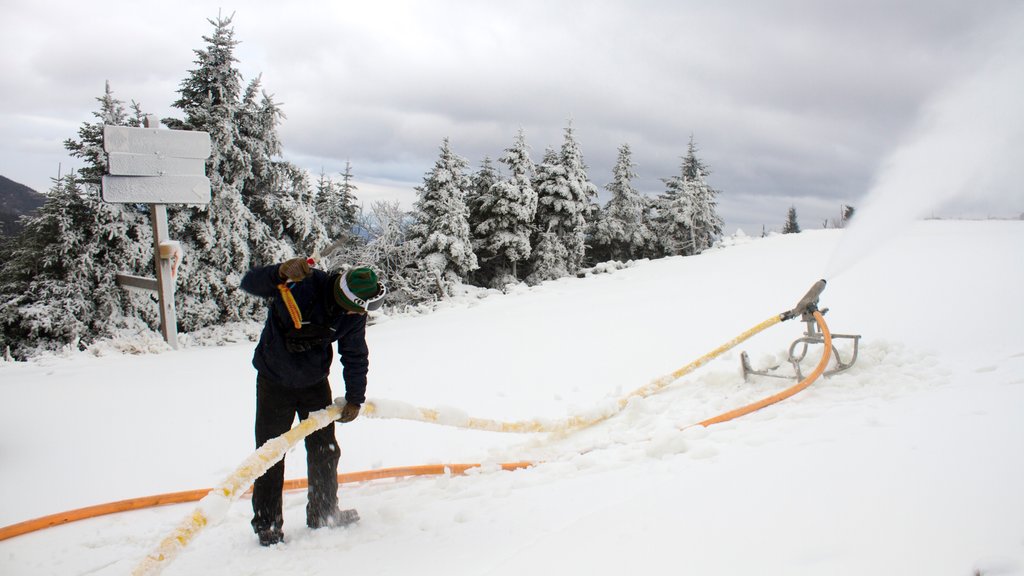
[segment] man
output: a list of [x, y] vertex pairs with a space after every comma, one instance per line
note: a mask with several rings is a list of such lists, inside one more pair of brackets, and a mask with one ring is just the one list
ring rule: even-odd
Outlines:
[[[254, 353], [253, 364], [257, 371], [257, 393], [255, 431], [257, 447], [289, 430], [297, 413], [302, 421], [312, 412], [325, 408], [333, 402], [328, 376], [333, 359], [332, 342], [337, 342], [346, 390], [340, 422], [350, 422], [356, 418], [365, 399], [368, 350], [365, 338], [366, 312], [380, 307], [387, 290], [370, 268], [356, 268], [344, 274], [331, 274], [312, 268], [305, 258], [294, 258], [279, 264], [250, 270], [241, 280], [241, 288], [250, 294], [271, 299], [266, 322]], [[358, 521], [356, 510], [339, 510], [337, 499], [337, 466], [340, 456], [333, 423], [305, 438], [309, 480], [306, 513], [309, 528], [343, 526]], [[284, 477], [283, 459], [255, 481], [252, 500], [254, 514], [252, 525], [261, 545], [270, 546], [283, 541], [282, 492]]]

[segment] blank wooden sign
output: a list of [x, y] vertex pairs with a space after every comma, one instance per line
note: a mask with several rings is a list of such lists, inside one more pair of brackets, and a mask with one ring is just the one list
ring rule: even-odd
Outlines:
[[104, 149], [108, 154], [108, 174], [102, 178], [102, 200], [116, 203], [181, 204], [207, 204], [211, 200], [210, 182], [205, 173], [205, 159], [210, 156], [211, 148], [209, 134], [205, 132], [112, 126], [104, 126]]

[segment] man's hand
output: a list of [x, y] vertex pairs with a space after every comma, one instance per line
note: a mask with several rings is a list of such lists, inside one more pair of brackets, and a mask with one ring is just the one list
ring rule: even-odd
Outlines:
[[296, 257], [288, 260], [282, 263], [279, 267], [278, 273], [282, 280], [287, 280], [293, 282], [299, 282], [309, 277], [312, 273], [311, 268], [305, 257]]
[[340, 423], [347, 423], [353, 421], [358, 415], [360, 411], [360, 405], [346, 402], [342, 409], [339, 419]]

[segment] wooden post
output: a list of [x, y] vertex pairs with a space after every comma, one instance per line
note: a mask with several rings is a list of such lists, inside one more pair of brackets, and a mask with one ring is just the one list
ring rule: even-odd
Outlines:
[[161, 329], [165, 340], [174, 350], [178, 348], [174, 287], [176, 267], [181, 255], [180, 245], [169, 238], [166, 204], [170, 203], [207, 204], [211, 201], [210, 181], [205, 175], [205, 159], [211, 154], [211, 142], [208, 132], [161, 130], [155, 116], [145, 118], [145, 128], [104, 125], [104, 150], [107, 154], [107, 172], [102, 179], [102, 197], [104, 201], [119, 203], [144, 203], [150, 206], [153, 233], [156, 280], [118, 273], [118, 281], [122, 286], [158, 291]]
[[178, 349], [176, 325], [176, 314], [174, 298], [174, 280], [172, 274], [172, 268], [171, 259], [163, 257], [161, 245], [169, 240], [166, 204], [151, 204], [151, 216], [153, 229], [156, 276], [159, 301], [161, 329], [165, 340], [172, 348]]

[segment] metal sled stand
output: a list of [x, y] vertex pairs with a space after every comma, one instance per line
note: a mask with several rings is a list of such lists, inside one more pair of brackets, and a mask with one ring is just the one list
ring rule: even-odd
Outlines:
[[[781, 366], [777, 365], [763, 370], [757, 370], [752, 367], [748, 355], [745, 351], [741, 353], [741, 364], [744, 380], [749, 381], [749, 375], [755, 375], [786, 379], [795, 377], [798, 382], [804, 379], [800, 364], [805, 357], [811, 345], [824, 345], [824, 338], [812, 316], [808, 314], [804, 314], [801, 319], [805, 322], [806, 328], [804, 335], [793, 342], [789, 349], [788, 362], [793, 366], [796, 376], [773, 373]], [[833, 339], [832, 356], [835, 360], [835, 367], [822, 373], [826, 377], [848, 370], [856, 361], [858, 353], [860, 335], [839, 334], [831, 333]], [[844, 361], [836, 348], [835, 343], [836, 339], [853, 339], [853, 349], [848, 361]], [[821, 314], [827, 313], [828, 309], [822, 309]]]

